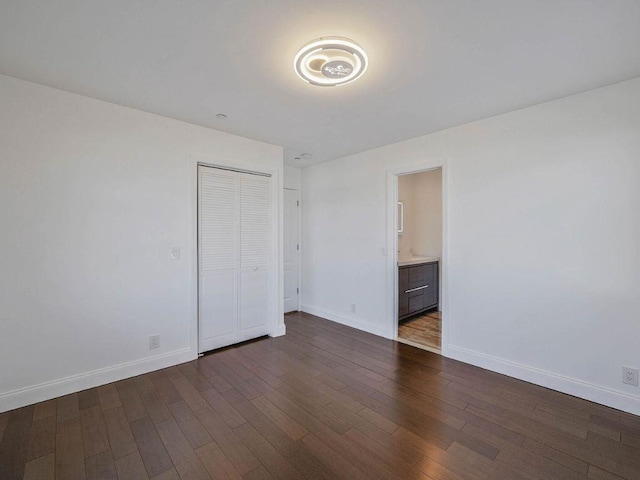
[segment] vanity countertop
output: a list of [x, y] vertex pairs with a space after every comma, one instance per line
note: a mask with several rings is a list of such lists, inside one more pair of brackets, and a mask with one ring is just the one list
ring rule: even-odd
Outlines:
[[439, 257], [415, 256], [411, 257], [404, 257], [398, 259], [398, 265], [399, 267], [412, 265], [439, 261]]

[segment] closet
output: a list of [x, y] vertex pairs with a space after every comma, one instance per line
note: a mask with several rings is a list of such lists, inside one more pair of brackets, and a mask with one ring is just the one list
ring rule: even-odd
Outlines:
[[271, 242], [272, 208], [271, 177], [263, 174], [242, 172], [204, 166], [198, 166], [198, 191], [199, 317], [199, 353], [267, 334], [270, 302], [269, 285], [273, 278], [273, 267], [271, 257]]

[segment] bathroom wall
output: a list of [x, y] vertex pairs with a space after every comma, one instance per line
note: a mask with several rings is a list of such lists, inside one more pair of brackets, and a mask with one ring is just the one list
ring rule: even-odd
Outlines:
[[404, 232], [399, 234], [398, 241], [399, 258], [409, 257], [413, 255], [420, 256], [429, 256], [442, 257], [442, 169], [437, 169], [409, 175], [403, 175], [398, 178], [398, 200], [404, 203]]
[[403, 203], [404, 215], [404, 225], [403, 232], [398, 234], [398, 258], [403, 258], [410, 257], [413, 241], [413, 237], [412, 232], [414, 224], [413, 219], [413, 186], [412, 175], [404, 175], [398, 177], [398, 201]]

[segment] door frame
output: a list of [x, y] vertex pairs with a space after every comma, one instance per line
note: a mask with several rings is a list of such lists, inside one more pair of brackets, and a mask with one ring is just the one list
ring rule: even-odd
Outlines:
[[387, 321], [389, 332], [388, 338], [398, 340], [398, 253], [397, 225], [398, 221], [398, 176], [412, 174], [442, 168], [442, 212], [443, 216], [442, 231], [442, 254], [439, 266], [441, 273], [441, 287], [440, 308], [442, 315], [442, 328], [441, 355], [448, 356], [448, 346], [450, 322], [448, 310], [448, 297], [449, 285], [448, 274], [449, 270], [448, 213], [448, 172], [446, 158], [435, 158], [423, 162], [391, 168], [387, 170], [387, 298], [392, 300], [387, 302], [388, 306]]
[[[302, 208], [300, 196], [300, 190], [295, 188], [284, 187], [284, 190], [296, 191], [298, 204], [296, 212], [297, 218], [297, 240], [299, 247], [296, 253], [297, 259], [296, 257], [297, 266], [296, 271], [298, 292], [296, 306], [297, 311], [300, 311], [302, 286], [301, 284], [302, 278], [301, 272], [302, 246], [301, 236], [302, 234], [302, 227], [301, 223], [302, 217], [301, 212]], [[283, 209], [283, 230], [284, 228], [284, 211]], [[283, 313], [284, 311], [284, 303], [283, 305]], [[283, 302], [284, 300], [284, 293], [283, 295]], [[283, 236], [284, 238], [284, 231]]]
[[190, 256], [189, 260], [190, 296], [190, 304], [191, 318], [187, 327], [189, 334], [191, 350], [199, 357], [199, 267], [198, 234], [198, 166], [228, 169], [250, 173], [257, 173], [271, 176], [272, 216], [271, 236], [272, 244], [270, 261], [274, 267], [273, 278], [270, 282], [269, 288], [270, 292], [269, 297], [268, 326], [269, 336], [275, 337], [286, 334], [286, 328], [284, 324], [283, 279], [283, 217], [282, 213], [283, 205], [283, 165], [269, 165], [262, 162], [235, 158], [222, 157], [197, 153], [192, 153], [190, 157], [189, 182], [190, 195], [189, 201], [190, 221], [189, 236]]

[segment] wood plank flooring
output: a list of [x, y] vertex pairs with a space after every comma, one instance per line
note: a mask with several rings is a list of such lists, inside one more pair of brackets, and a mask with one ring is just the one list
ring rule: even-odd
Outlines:
[[442, 329], [441, 324], [441, 312], [437, 311], [432, 311], [423, 314], [417, 315], [401, 322], [398, 327], [398, 337], [405, 340], [440, 351], [441, 347], [441, 333]]
[[0, 480], [56, 480], [95, 479], [131, 480], [222, 479], [356, 479], [507, 480], [640, 479], [640, 418], [451, 360], [302, 313], [286, 316], [287, 336], [272, 339], [267, 338], [216, 352], [196, 361], [0, 414]]

